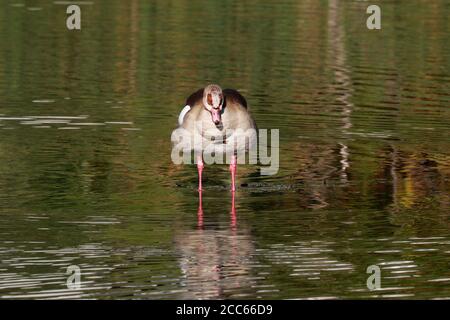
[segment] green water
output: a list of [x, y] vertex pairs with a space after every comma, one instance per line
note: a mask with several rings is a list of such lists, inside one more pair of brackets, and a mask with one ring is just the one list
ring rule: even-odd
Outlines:
[[[50, 1], [4, 0], [0, 6], [0, 298], [112, 298], [119, 299], [242, 298], [450, 298], [450, 1], [375, 1], [382, 8], [382, 30], [366, 29], [367, 2], [330, 0], [288, 1], [117, 1], [96, 0], [82, 4], [82, 31], [66, 30], [66, 6]], [[170, 160], [170, 136], [188, 94], [211, 82], [240, 90], [246, 97], [259, 128], [280, 129], [280, 169], [276, 176], [260, 176], [255, 166], [238, 166], [238, 187], [233, 214], [227, 166], [205, 166], [202, 212], [198, 210], [197, 171], [193, 165], [175, 166]], [[368, 291], [366, 268], [371, 265], [381, 266], [381, 290]], [[81, 267], [81, 288], [67, 289], [66, 268], [72, 264]]]

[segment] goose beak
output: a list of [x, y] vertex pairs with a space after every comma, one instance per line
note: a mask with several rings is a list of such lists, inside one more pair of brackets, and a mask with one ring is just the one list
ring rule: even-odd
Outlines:
[[211, 110], [212, 120], [216, 126], [217, 125], [220, 124], [221, 120], [221, 110], [219, 109], [212, 108]]

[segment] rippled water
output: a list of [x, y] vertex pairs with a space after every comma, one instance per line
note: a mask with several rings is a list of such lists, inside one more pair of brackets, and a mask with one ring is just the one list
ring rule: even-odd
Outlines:
[[[368, 31], [365, 25], [367, 3], [360, 1], [286, 1], [267, 3], [256, 1], [82, 1], [82, 31], [69, 31], [65, 28], [66, 6], [57, 1], [3, 1], [0, 16], [0, 298], [135, 298], [156, 299], [189, 298], [450, 298], [450, 110], [450, 44], [449, 1], [379, 1], [382, 11], [382, 31]], [[259, 128], [280, 128], [280, 170], [276, 176], [260, 176], [257, 166], [239, 166], [236, 199], [228, 192], [229, 174], [226, 166], [206, 166], [201, 207], [196, 189], [197, 175], [194, 165], [176, 166], [170, 161], [170, 135], [188, 93], [211, 82], [238, 89], [246, 96]], [[381, 267], [381, 290], [369, 291], [366, 283], [370, 264]], [[68, 289], [66, 270], [71, 264], [81, 267], [81, 288]]]

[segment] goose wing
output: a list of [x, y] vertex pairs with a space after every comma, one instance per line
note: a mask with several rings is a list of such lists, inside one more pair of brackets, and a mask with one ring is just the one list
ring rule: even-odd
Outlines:
[[187, 113], [191, 110], [193, 106], [200, 102], [203, 96], [203, 90], [205, 89], [199, 89], [188, 97], [186, 101], [185, 106], [180, 113], [178, 119], [178, 124], [181, 126]]
[[237, 90], [233, 89], [225, 89], [224, 88], [223, 93], [227, 102], [230, 103], [236, 103], [241, 105], [245, 108], [247, 109], [247, 102], [246, 100]]

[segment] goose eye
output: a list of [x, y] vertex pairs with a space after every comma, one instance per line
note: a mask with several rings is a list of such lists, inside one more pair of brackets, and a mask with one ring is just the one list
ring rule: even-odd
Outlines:
[[209, 105], [212, 105], [212, 98], [211, 94], [208, 94], [207, 97], [207, 101]]

